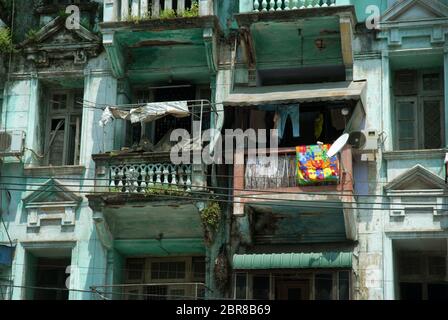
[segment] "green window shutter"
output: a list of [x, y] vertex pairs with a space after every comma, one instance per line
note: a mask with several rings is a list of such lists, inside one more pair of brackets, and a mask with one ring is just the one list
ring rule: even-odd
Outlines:
[[418, 79], [416, 70], [400, 70], [395, 73], [395, 79], [394, 90], [396, 96], [404, 96], [417, 95], [418, 91]]
[[442, 117], [442, 105], [441, 100], [437, 99], [431, 99], [429, 100], [423, 100], [423, 126], [424, 148], [427, 149], [436, 149], [442, 147], [442, 125], [441, 121]]
[[417, 116], [417, 105], [416, 100], [398, 100], [396, 103], [396, 117], [398, 144], [398, 149], [403, 150], [417, 149], [418, 146], [417, 139], [418, 132], [416, 114]]

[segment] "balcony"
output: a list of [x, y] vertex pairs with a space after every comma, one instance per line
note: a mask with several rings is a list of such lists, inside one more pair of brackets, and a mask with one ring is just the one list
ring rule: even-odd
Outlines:
[[147, 85], [153, 83], [184, 81], [194, 81], [198, 83], [205, 83], [209, 81], [211, 74], [215, 74], [217, 70], [217, 37], [221, 32], [218, 19], [214, 13], [211, 0], [192, 1], [128, 0], [105, 1], [104, 8], [104, 21], [100, 26], [103, 37], [103, 43], [109, 58], [114, 76], [118, 78], [128, 78], [131, 82]]
[[[250, 214], [254, 227], [252, 231], [247, 230], [245, 236], [247, 243], [303, 243], [352, 240], [356, 240], [356, 226], [354, 210], [352, 149], [347, 145], [342, 151], [336, 163], [339, 169], [339, 180], [332, 182], [319, 182], [312, 185], [299, 185], [297, 177], [296, 148], [283, 148], [278, 150], [278, 165], [276, 170], [272, 170], [272, 165], [263, 163], [263, 160], [250, 164], [246, 154], [245, 165], [234, 165], [234, 214], [241, 217], [244, 221]], [[267, 218], [269, 223], [265, 224]]]
[[212, 1], [208, 0], [189, 1], [181, 0], [176, 1], [170, 0], [107, 0], [105, 3], [105, 9], [104, 22], [131, 21], [157, 19], [165, 19], [177, 17], [191, 17], [212, 15]]
[[152, 152], [137, 154], [127, 154], [115, 156], [108, 154], [101, 154], [92, 156], [96, 164], [96, 173], [98, 180], [96, 186], [96, 192], [124, 193], [128, 194], [143, 195], [147, 194], [153, 191], [158, 194], [163, 194], [162, 190], [183, 192], [198, 191], [203, 190], [206, 186], [206, 179], [203, 165], [183, 164], [177, 165], [170, 163], [170, 156], [169, 152], [159, 153], [153, 153]]
[[241, 8], [240, 13], [245, 12], [244, 10], [250, 9], [250, 2], [252, 2], [253, 11], [256, 12], [279, 11], [295, 10], [299, 9], [322, 8], [333, 6], [350, 4], [350, 1], [344, 0], [280, 0], [269, 1], [265, 0], [254, 0], [252, 1], [240, 2], [245, 6]]
[[[247, 154], [244, 165], [234, 164], [234, 182], [235, 196], [248, 196], [252, 195], [265, 197], [272, 193], [286, 192], [300, 196], [302, 192], [306, 198], [306, 193], [327, 193], [328, 195], [340, 193], [349, 194], [353, 191], [353, 177], [352, 152], [351, 147], [347, 146], [341, 153], [340, 157], [337, 162], [340, 169], [340, 173], [338, 181], [334, 183], [316, 183], [312, 185], [303, 186], [298, 183], [297, 179], [296, 148], [280, 148], [278, 151], [278, 163], [277, 170], [270, 171], [266, 168], [270, 165], [263, 162], [262, 158], [256, 163], [249, 163]], [[256, 196], [253, 200], [248, 197], [240, 200], [243, 202], [248, 202], [257, 201]]]
[[[357, 22], [355, 8], [351, 0], [304, 0], [300, 1], [276, 0], [247, 0], [240, 2], [239, 13], [234, 16], [240, 29], [241, 39], [241, 56], [237, 56], [236, 69], [247, 69], [249, 74], [255, 73], [259, 79], [255, 82], [264, 85], [271, 85], [264, 78], [272, 77], [272, 74], [284, 73], [295, 73], [297, 79], [289, 84], [302, 82], [298, 82], [304, 75], [315, 74], [322, 77], [314, 82], [339, 81], [352, 80], [353, 56], [352, 42], [354, 26]], [[315, 68], [312, 71], [305, 68]], [[239, 72], [244, 74], [244, 70]]]
[[93, 211], [93, 218], [101, 241], [106, 248], [114, 248], [124, 255], [154, 255], [161, 256], [169, 254], [200, 253], [204, 251], [202, 222], [200, 218], [199, 209], [201, 203], [206, 203], [208, 198], [206, 191], [207, 183], [204, 165], [176, 165], [171, 163], [169, 153], [144, 152], [115, 155], [111, 153], [92, 155], [96, 165], [95, 176], [96, 180], [94, 191], [88, 195], [89, 205]]

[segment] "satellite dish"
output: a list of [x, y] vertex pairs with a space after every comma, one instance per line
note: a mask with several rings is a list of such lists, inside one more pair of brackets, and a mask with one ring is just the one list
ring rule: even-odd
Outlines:
[[350, 135], [347, 133], [345, 133], [334, 142], [327, 153], [328, 157], [332, 157], [342, 150], [347, 143], [349, 139]]
[[352, 145], [352, 147], [356, 149], [360, 149], [363, 148], [366, 143], [366, 136], [363, 132], [359, 131], [355, 131], [351, 133], [350, 134], [350, 138], [349, 136], [348, 144]]

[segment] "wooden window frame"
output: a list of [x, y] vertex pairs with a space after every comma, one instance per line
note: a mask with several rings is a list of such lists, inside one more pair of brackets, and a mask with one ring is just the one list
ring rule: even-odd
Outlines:
[[[397, 150], [409, 151], [414, 150], [431, 150], [425, 148], [425, 142], [424, 138], [425, 134], [424, 121], [424, 101], [439, 100], [440, 102], [440, 122], [441, 127], [440, 134], [441, 144], [440, 148], [443, 148], [446, 142], [445, 139], [445, 132], [448, 128], [445, 128], [445, 118], [444, 83], [444, 79], [443, 72], [439, 69], [425, 69], [417, 71], [417, 95], [398, 96], [394, 95], [393, 104], [394, 110], [393, 115], [394, 113], [394, 149]], [[398, 118], [398, 103], [405, 101], [413, 101], [415, 106], [414, 108], [415, 122], [414, 129], [416, 133], [416, 141], [413, 149], [401, 149], [400, 147], [398, 129], [399, 131]], [[424, 90], [423, 77], [428, 74], [438, 74], [440, 80], [438, 90]], [[395, 71], [399, 72], [400, 70]]]
[[[316, 274], [332, 274], [332, 292], [331, 294], [332, 300], [339, 300], [339, 272], [347, 272], [349, 276], [348, 278], [349, 284], [349, 300], [352, 300], [353, 296], [353, 271], [349, 269], [331, 269], [325, 270], [302, 270], [301, 275], [309, 281], [310, 288], [309, 293], [309, 300], [316, 300], [315, 292]], [[277, 272], [273, 271], [259, 270], [260, 271], [242, 272], [244, 271], [234, 272], [232, 281], [233, 285], [233, 291], [232, 295], [235, 300], [236, 298], [236, 281], [237, 275], [246, 275], [246, 300], [253, 300], [253, 276], [265, 276], [270, 278], [270, 286], [269, 299], [274, 301], [276, 293], [276, 279], [278, 275], [283, 273], [286, 275], [290, 273], [298, 273], [291, 271], [281, 271]]]
[[[68, 147], [70, 136], [70, 129], [72, 118], [77, 118], [79, 119], [75, 133], [74, 149], [73, 160], [73, 165], [76, 166], [80, 164], [80, 153], [81, 147], [83, 107], [76, 107], [75, 97], [82, 91], [80, 89], [76, 90], [54, 90], [50, 91], [49, 99], [47, 99], [47, 114], [46, 121], [45, 144], [45, 149], [48, 153], [44, 160], [45, 165], [50, 165], [50, 158], [51, 150], [47, 150], [52, 147], [49, 145], [52, 137], [51, 133], [52, 129], [52, 120], [59, 119], [64, 120], [63, 128], [64, 132], [64, 142], [62, 158], [62, 164], [57, 166], [66, 166], [69, 161], [68, 157], [69, 153]], [[58, 110], [53, 109], [53, 98], [57, 95], [66, 95], [66, 108], [62, 110], [58, 109]]]
[[[419, 105], [417, 97], [409, 96], [399, 96], [401, 97], [396, 97], [395, 102], [395, 137], [396, 137], [395, 141], [396, 149], [399, 150], [415, 150], [419, 148], [420, 131], [419, 128]], [[400, 149], [400, 141], [399, 132], [400, 128], [399, 123], [399, 111], [398, 104], [401, 102], [414, 102], [414, 108], [413, 112], [414, 116], [414, 128], [415, 136], [414, 149]]]

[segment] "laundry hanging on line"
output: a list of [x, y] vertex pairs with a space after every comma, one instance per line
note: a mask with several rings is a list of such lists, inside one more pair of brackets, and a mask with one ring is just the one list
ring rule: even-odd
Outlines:
[[129, 111], [120, 109], [116, 107], [107, 106], [103, 113], [99, 125], [103, 127], [114, 119], [121, 119], [131, 121], [131, 123], [150, 122], [157, 120], [168, 115], [174, 116], [178, 118], [186, 117], [190, 115], [190, 110], [189, 112], [187, 101], [176, 101], [174, 102], [163, 102], [149, 103], [145, 104], [140, 107], [134, 108]]
[[300, 104], [292, 104], [290, 105], [265, 105], [260, 107], [261, 110], [270, 111], [275, 111], [276, 115], [274, 118], [274, 129], [277, 129], [279, 138], [283, 138], [284, 133], [287, 119], [290, 117], [293, 131], [293, 137], [300, 137]]

